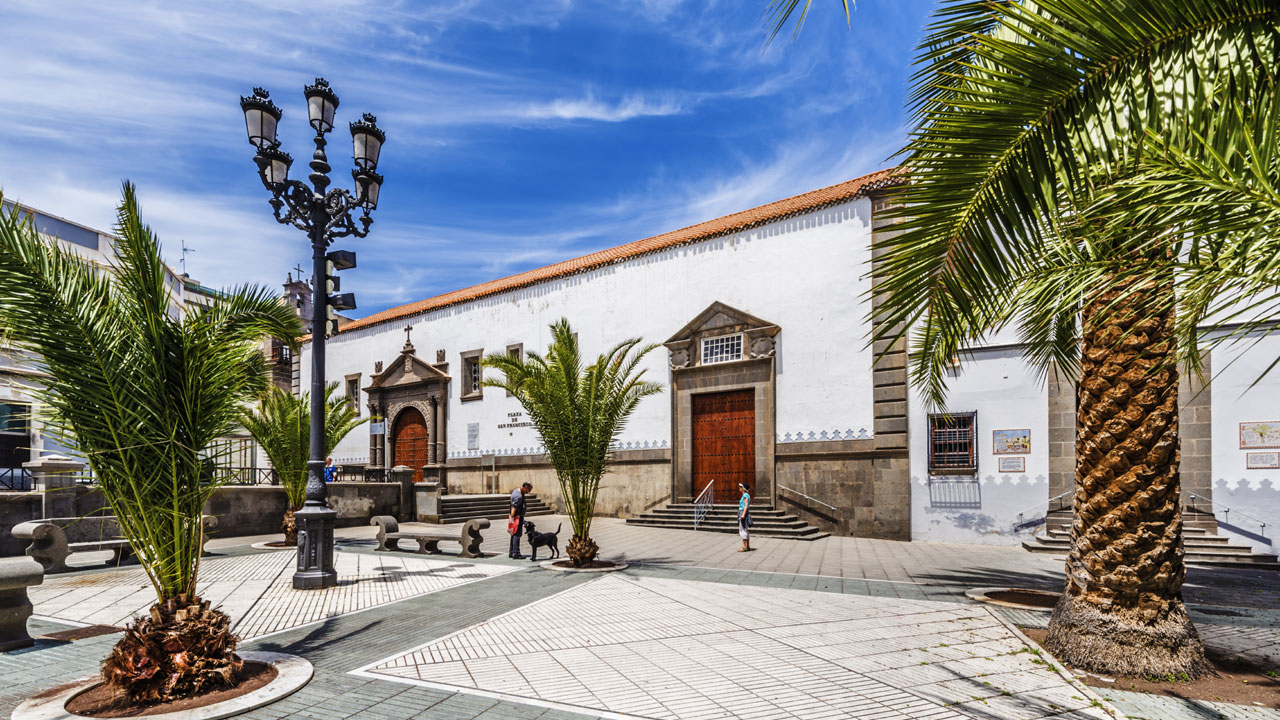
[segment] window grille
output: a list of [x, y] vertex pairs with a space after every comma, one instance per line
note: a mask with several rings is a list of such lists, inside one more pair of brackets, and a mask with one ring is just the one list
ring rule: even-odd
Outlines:
[[0, 403], [0, 433], [8, 433], [25, 435], [29, 433], [29, 421], [31, 414], [31, 406], [26, 404], [8, 403]]
[[976, 413], [932, 414], [928, 416], [928, 444], [929, 473], [934, 474], [975, 474], [977, 470], [976, 453]]
[[469, 393], [476, 393], [480, 392], [481, 385], [480, 368], [480, 364], [475, 360], [469, 360], [467, 369], [468, 373]]
[[360, 411], [360, 376], [356, 376], [347, 378], [346, 383], [346, 392], [349, 406], [359, 415]]
[[742, 358], [742, 334], [736, 334], [702, 339], [702, 357], [701, 364], [706, 365], [739, 360]]

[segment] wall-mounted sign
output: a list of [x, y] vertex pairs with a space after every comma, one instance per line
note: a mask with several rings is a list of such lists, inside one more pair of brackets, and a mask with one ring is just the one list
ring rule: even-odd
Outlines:
[[1246, 454], [1246, 469], [1280, 469], [1280, 452], [1250, 452]]
[[503, 429], [525, 427], [532, 427], [533, 423], [524, 419], [523, 413], [519, 412], [509, 412], [507, 415], [507, 421], [497, 425], [497, 429]]
[[1266, 421], [1264, 422], [1245, 422], [1239, 423], [1240, 449], [1271, 448], [1280, 448], [1280, 421]]
[[993, 430], [993, 453], [997, 455], [1006, 454], [1030, 454], [1030, 429], [1025, 429]]
[[478, 438], [479, 434], [479, 423], [467, 423], [467, 450], [479, 450], [479, 445]]
[[369, 423], [369, 431], [371, 435], [381, 435], [385, 434], [385, 423], [383, 422]]
[[998, 471], [1002, 473], [1025, 472], [1025, 458], [1020, 456], [1014, 457], [1002, 457], [998, 458]]

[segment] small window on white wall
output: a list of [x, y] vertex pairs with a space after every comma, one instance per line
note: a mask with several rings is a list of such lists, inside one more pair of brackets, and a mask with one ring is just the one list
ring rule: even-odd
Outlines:
[[739, 360], [742, 358], [742, 334], [734, 334], [702, 339], [701, 364], [706, 365]]

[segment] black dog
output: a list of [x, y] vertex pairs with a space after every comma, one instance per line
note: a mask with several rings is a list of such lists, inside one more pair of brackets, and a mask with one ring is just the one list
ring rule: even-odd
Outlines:
[[544, 546], [549, 547], [554, 554], [550, 557], [555, 558], [560, 556], [560, 552], [558, 548], [558, 533], [563, 525], [558, 526], [556, 532], [552, 533], [541, 533], [536, 531], [534, 523], [526, 520], [525, 525], [527, 538], [532, 550], [530, 561], [536, 561], [538, 548]]

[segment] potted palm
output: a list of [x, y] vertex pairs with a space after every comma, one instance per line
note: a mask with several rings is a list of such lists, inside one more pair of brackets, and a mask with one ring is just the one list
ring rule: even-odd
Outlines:
[[50, 409], [49, 423], [87, 458], [101, 492], [156, 592], [156, 601], [145, 616], [134, 620], [101, 666], [104, 679], [136, 703], [146, 704], [192, 696], [235, 684], [242, 665], [228, 616], [197, 596], [203, 506], [219, 485], [202, 481], [202, 457], [214, 441], [234, 429], [244, 402], [266, 388], [266, 365], [258, 348], [264, 334], [293, 344], [303, 330], [294, 313], [265, 288], [240, 287], [212, 306], [182, 309], [173, 294], [157, 241], [141, 220], [134, 188], [126, 182], [118, 215], [115, 256], [109, 273], [39, 237], [35, 227], [15, 212], [0, 214], [0, 323], [12, 345], [39, 356], [46, 375], [40, 395]]
[[[273, 386], [261, 398], [257, 409], [244, 411], [241, 422], [265, 451], [280, 482], [286, 492], [288, 504], [281, 526], [285, 537], [283, 546], [292, 547], [297, 546], [297, 528], [293, 514], [304, 505], [307, 480], [307, 462], [310, 451], [310, 402], [308, 392], [298, 396]], [[342, 439], [367, 419], [360, 419], [356, 410], [345, 397], [335, 395], [338, 383], [330, 383], [325, 389], [325, 442], [324, 455], [328, 456]]]
[[484, 366], [503, 371], [503, 379], [485, 379], [486, 386], [503, 388], [518, 399], [539, 434], [557, 474], [573, 533], [565, 552], [576, 568], [591, 564], [600, 550], [589, 534], [600, 483], [608, 469], [611, 446], [642, 399], [661, 392], [662, 385], [644, 380], [644, 369], [637, 369], [644, 356], [658, 346], [641, 346], [639, 338], [624, 340], [584, 368], [575, 334], [565, 318], [551, 325], [552, 339], [545, 357], [531, 351], [523, 358], [496, 352], [483, 359]]

